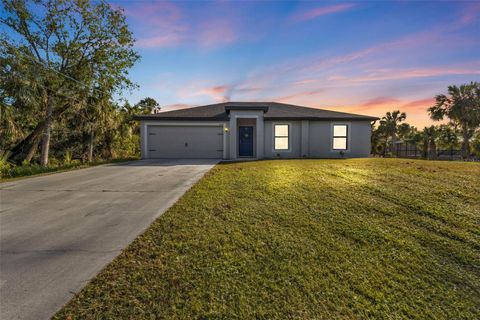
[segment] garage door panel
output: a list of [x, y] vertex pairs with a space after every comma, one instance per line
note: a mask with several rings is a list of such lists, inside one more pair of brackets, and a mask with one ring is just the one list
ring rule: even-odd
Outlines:
[[149, 158], [209, 158], [220, 159], [223, 155], [223, 128], [220, 126], [148, 126], [148, 142]]

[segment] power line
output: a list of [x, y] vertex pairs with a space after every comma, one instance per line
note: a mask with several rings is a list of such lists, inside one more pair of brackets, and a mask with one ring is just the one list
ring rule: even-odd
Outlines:
[[[90, 87], [86, 84], [70, 76], [55, 69], [50, 67], [51, 66], [46, 65], [40, 61], [37, 60], [22, 52], [17, 50], [18, 49], [8, 43], [6, 44], [21, 54], [29, 59], [33, 62], [38, 64], [46, 69], [50, 70], [62, 76], [79, 84], [86, 88]], [[100, 93], [108, 94], [108, 93], [100, 89], [95, 88], [91, 88], [95, 91], [102, 92]]]

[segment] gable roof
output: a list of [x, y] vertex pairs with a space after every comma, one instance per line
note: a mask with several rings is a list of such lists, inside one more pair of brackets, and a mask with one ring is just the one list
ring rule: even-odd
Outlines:
[[301, 106], [274, 102], [226, 102], [201, 106], [146, 115], [139, 115], [135, 116], [135, 120], [166, 120], [189, 121], [228, 121], [229, 117], [228, 113], [232, 110], [264, 110], [264, 120], [363, 120], [370, 121], [377, 120], [380, 118], [370, 116], [347, 113]]

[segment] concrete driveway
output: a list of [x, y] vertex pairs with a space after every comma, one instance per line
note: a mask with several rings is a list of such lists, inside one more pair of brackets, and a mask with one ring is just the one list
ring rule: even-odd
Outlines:
[[0, 319], [48, 319], [60, 308], [124, 248], [170, 206], [218, 161], [212, 160], [167, 160], [151, 161], [144, 160], [127, 163], [107, 165], [0, 184]]

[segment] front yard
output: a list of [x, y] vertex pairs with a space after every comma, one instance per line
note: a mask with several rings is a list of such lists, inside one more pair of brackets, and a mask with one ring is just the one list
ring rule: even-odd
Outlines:
[[175, 319], [195, 318], [250, 319], [341, 319], [364, 318], [401, 319], [480, 319], [480, 165], [476, 163], [442, 162], [390, 159], [353, 159], [349, 160], [281, 160], [223, 164], [217, 166], [131, 245], [77, 296], [55, 316], [59, 319], [71, 318], [108, 319], [118, 318]]

